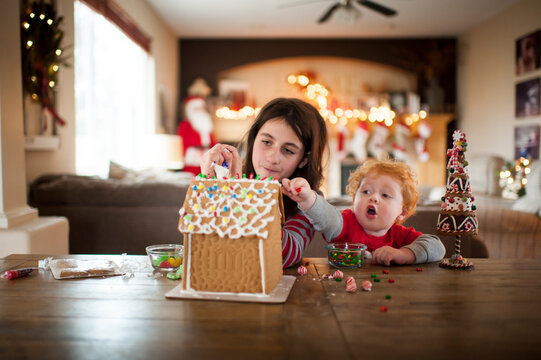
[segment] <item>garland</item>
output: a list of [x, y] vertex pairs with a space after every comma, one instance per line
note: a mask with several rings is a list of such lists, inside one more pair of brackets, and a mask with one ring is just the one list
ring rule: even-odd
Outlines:
[[[30, 95], [33, 101], [41, 104], [42, 110], [47, 109], [53, 117], [54, 122], [61, 126], [65, 125], [65, 121], [57, 114], [54, 104], [54, 89], [58, 82], [58, 71], [61, 65], [69, 66], [66, 61], [67, 57], [63, 55], [62, 42], [64, 34], [60, 27], [63, 17], [57, 17], [53, 4], [47, 3], [43, 0], [38, 1], [24, 0], [21, 16], [21, 45], [23, 88], [24, 93]], [[42, 130], [46, 129], [46, 121]]]

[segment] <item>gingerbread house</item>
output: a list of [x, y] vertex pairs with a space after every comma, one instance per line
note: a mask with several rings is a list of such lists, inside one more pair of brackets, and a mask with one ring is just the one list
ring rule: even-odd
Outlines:
[[184, 236], [184, 253], [182, 291], [263, 294], [269, 294], [282, 278], [282, 265], [281, 226], [283, 222], [283, 208], [281, 186], [277, 180], [265, 179], [237, 178], [218, 180], [199, 175], [193, 179], [180, 212], [179, 230]]

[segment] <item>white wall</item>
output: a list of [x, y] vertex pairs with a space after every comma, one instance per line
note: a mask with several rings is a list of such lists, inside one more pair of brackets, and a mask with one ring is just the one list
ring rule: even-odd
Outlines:
[[[173, 129], [175, 122], [174, 116], [176, 107], [178, 83], [178, 42], [176, 36], [155, 13], [145, 0], [115, 0], [151, 39], [151, 53], [155, 61], [155, 83], [156, 92], [155, 96], [156, 104], [155, 120], [157, 132], [165, 132], [165, 128], [161, 126], [158, 92], [162, 89], [167, 95], [165, 112], [168, 116], [168, 121]], [[67, 125], [58, 129], [61, 142], [60, 149], [52, 151], [36, 151], [26, 152], [26, 180], [28, 184], [44, 173], [75, 173], [75, 125], [74, 73], [72, 68], [62, 67], [59, 76], [58, 94], [56, 99], [58, 112], [66, 121]], [[73, 0], [59, 0], [58, 9], [58, 15], [64, 16], [65, 45], [73, 46], [74, 38], [74, 27]], [[73, 63], [73, 56], [69, 61]]]
[[541, 0], [523, 0], [502, 13], [468, 32], [459, 38], [458, 84], [458, 126], [467, 134], [469, 145], [468, 154], [492, 154], [501, 156], [507, 160], [514, 160], [514, 127], [525, 125], [541, 125], [541, 116], [515, 119], [515, 84], [524, 80], [541, 76], [541, 69], [519, 76], [515, 76], [515, 41], [522, 36], [541, 28]]

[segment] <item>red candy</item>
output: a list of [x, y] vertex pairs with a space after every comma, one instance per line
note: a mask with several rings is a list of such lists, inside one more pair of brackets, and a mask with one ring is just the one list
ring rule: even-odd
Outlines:
[[352, 276], [348, 276], [345, 281], [346, 283], [346, 291], [352, 293], [356, 291], [357, 289], [356, 281], [355, 280]]
[[385, 306], [381, 306], [379, 310], [381, 311], [379, 312], [387, 312], [388, 308]]
[[301, 187], [299, 187], [294, 190], [298, 193], [301, 191]]
[[361, 282], [361, 287], [363, 291], [371, 291], [372, 289], [372, 283], [370, 281], [366, 280]]
[[306, 267], [301, 265], [301, 266], [298, 267], [297, 271], [300, 275], [304, 275], [308, 272], [307, 271]]
[[342, 271], [338, 270], [336, 270], [333, 275], [333, 278], [338, 279], [342, 279], [344, 275]]
[[395, 281], [395, 280], [391, 278], [389, 279], [388, 280], [389, 283], [394, 283]]
[[416, 271], [420, 272], [424, 270], [421, 268], [416, 268]]
[[166, 261], [162, 261], [159, 266], [162, 268], [169, 268], [173, 267], [169, 261], [165, 260]]
[[389, 274], [389, 271], [387, 270], [383, 270], [382, 273], [385, 274]]

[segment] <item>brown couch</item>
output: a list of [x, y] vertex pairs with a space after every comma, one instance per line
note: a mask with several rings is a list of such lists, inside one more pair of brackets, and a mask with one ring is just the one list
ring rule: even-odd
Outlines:
[[177, 182], [171, 181], [167, 182], [151, 181], [138, 182], [69, 175], [47, 175], [39, 178], [31, 184], [29, 192], [29, 204], [38, 209], [40, 216], [65, 216], [69, 222], [69, 249], [71, 254], [145, 254], [145, 247], [154, 244], [183, 242], [177, 228], [179, 216], [178, 212], [183, 202], [189, 183], [185, 180]]

